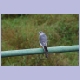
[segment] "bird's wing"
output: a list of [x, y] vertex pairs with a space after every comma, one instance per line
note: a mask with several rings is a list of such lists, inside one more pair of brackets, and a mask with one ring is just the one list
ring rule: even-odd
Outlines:
[[40, 35], [40, 45], [43, 46], [47, 46], [47, 36], [45, 34], [41, 34], [43, 35]]

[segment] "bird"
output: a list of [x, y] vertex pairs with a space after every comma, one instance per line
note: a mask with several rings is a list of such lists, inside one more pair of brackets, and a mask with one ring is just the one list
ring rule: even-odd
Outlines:
[[48, 58], [48, 54], [47, 43], [47, 37], [45, 33], [41, 31], [40, 30], [39, 35], [40, 45], [40, 47], [41, 45], [44, 50], [46, 58]]

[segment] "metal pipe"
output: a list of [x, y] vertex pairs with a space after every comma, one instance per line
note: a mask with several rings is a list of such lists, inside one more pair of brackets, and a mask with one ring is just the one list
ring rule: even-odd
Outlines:
[[[44, 50], [41, 48], [31, 48], [33, 49], [29, 49], [15, 50], [5, 51], [1, 51], [1, 55], [2, 59], [4, 57], [10, 57], [13, 56], [11, 57], [16, 56], [20, 56], [27, 55], [36, 54], [40, 54], [44, 53]], [[48, 47], [48, 52], [51, 53], [59, 53], [68, 52], [72, 52], [79, 51], [79, 45], [76, 45], [72, 46], [60, 46]]]

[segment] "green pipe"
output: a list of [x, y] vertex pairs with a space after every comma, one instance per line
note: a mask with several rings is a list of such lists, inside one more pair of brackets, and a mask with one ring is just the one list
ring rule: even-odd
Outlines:
[[[39, 54], [44, 53], [44, 50], [41, 48], [34, 48], [30, 49], [27, 49], [17, 50], [3, 51], [1, 53], [1, 57], [5, 57], [18, 56], [28, 55], [35, 54]], [[48, 52], [51, 53], [59, 53], [68, 52], [72, 52], [79, 51], [79, 45], [74, 45], [76, 46], [60, 46], [48, 47]]]

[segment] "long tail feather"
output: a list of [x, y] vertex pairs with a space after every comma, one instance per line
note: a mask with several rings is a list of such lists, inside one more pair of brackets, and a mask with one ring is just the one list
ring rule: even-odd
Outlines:
[[44, 46], [44, 49], [45, 53], [47, 59], [48, 57], [48, 51], [47, 46]]

